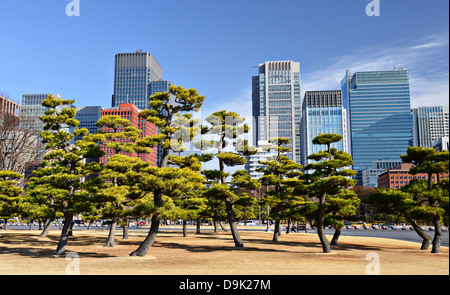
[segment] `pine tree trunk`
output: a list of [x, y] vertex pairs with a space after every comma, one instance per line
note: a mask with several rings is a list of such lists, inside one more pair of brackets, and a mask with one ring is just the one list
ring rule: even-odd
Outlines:
[[222, 221], [219, 221], [219, 224], [221, 228], [224, 232], [227, 232], [228, 231], [223, 225]]
[[428, 250], [432, 240], [431, 237], [426, 234], [418, 225], [415, 220], [411, 220], [409, 221], [413, 228], [416, 232], [423, 240], [421, 247], [421, 250]]
[[187, 237], [188, 236], [187, 231], [187, 221], [185, 218], [183, 221], [183, 237]]
[[218, 223], [216, 219], [215, 220], [215, 215], [213, 218], [214, 232], [214, 233], [218, 233], [219, 231], [218, 226], [217, 222]]
[[280, 234], [280, 221], [278, 218], [275, 222], [274, 232], [272, 241], [274, 242], [278, 242], [278, 238]]
[[235, 245], [235, 247], [240, 248], [244, 247], [244, 245], [240, 237], [239, 233], [237, 229], [235, 218], [233, 210], [233, 206], [230, 200], [227, 198], [225, 201], [226, 205], [226, 209], [231, 230], [233, 238]]
[[335, 232], [331, 241], [330, 245], [333, 245], [334, 246], [338, 244], [338, 240], [340, 236], [341, 232], [341, 229], [337, 229], [336, 227]]
[[198, 219], [196, 221], [196, 234], [201, 234], [201, 221], [202, 220]]
[[291, 225], [290, 227], [291, 221], [289, 218], [288, 220], [286, 231], [286, 234], [289, 234], [290, 233], [290, 229]]
[[105, 247], [114, 247], [115, 245], [115, 234], [117, 226], [118, 220], [118, 218], [117, 217], [113, 217], [113, 218], [111, 221], [109, 233], [107, 242], [106, 243], [104, 246]]
[[442, 231], [440, 221], [440, 216], [435, 216], [433, 222], [433, 224], [435, 228], [435, 234], [434, 238], [432, 242], [432, 249], [431, 253], [436, 253], [436, 254], [440, 252], [440, 248], [442, 239]]
[[73, 214], [66, 212], [64, 214], [64, 223], [61, 234], [59, 242], [57, 246], [56, 253], [56, 255], [64, 255], [65, 253], [66, 246], [68, 241], [70, 232], [72, 228], [73, 216]]
[[56, 218], [50, 218], [48, 221], [48, 222], [45, 226], [43, 231], [42, 232], [39, 236], [41, 238], [45, 238], [48, 234], [52, 226], [55, 219]]
[[8, 229], [7, 218], [5, 218], [3, 219], [4, 231], [8, 231]]
[[122, 235], [123, 240], [128, 240], [129, 236], [129, 229], [128, 231], [129, 227], [128, 229], [129, 225], [129, 222], [127, 218], [126, 223], [123, 227], [123, 237]]
[[325, 200], [325, 196], [322, 196], [319, 203], [318, 214], [317, 220], [318, 228], [318, 235], [322, 246], [323, 252], [324, 253], [330, 253], [331, 249], [328, 241], [325, 235], [324, 230], [324, 224], [325, 210], [324, 206]]
[[145, 257], [147, 253], [153, 244], [155, 242], [159, 227], [161, 217], [159, 212], [152, 215], [151, 227], [148, 235], [146, 238], [141, 244], [138, 249], [131, 253], [130, 256], [134, 256]]
[[31, 232], [33, 224], [33, 220], [30, 220], [29, 225], [29, 229]]

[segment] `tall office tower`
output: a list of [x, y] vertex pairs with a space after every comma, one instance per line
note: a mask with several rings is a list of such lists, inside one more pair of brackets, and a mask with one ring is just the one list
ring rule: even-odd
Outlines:
[[410, 101], [410, 92], [408, 71], [404, 69], [389, 71], [381, 71], [359, 72], [352, 74], [348, 71], [342, 82], [343, 105], [348, 107], [350, 122], [351, 149], [354, 162], [353, 169], [357, 171], [358, 186], [362, 184], [362, 172], [367, 169], [371, 169], [374, 161], [379, 159], [386, 160], [398, 160], [401, 154], [405, 154], [408, 146], [412, 144], [412, 121]]
[[273, 138], [281, 137], [289, 139], [291, 152], [286, 155], [297, 163], [301, 163], [300, 146], [300, 124], [301, 114], [300, 79], [300, 63], [292, 61], [269, 61], [259, 65], [259, 76], [252, 76], [252, 98], [253, 132], [253, 143], [255, 144], [260, 141], [267, 141]]
[[[157, 134], [157, 127], [153, 123], [149, 122], [140, 116], [140, 110], [134, 105], [130, 103], [122, 103], [119, 108], [114, 107], [110, 109], [103, 109], [101, 112], [101, 116], [112, 115], [117, 115], [121, 117], [130, 121], [133, 126], [143, 131], [140, 135], [141, 140], [143, 137], [152, 136]], [[149, 154], [134, 153], [136, 154], [123, 153], [133, 157], [138, 157], [142, 160], [146, 162], [150, 162], [152, 166], [156, 166], [156, 148], [151, 148], [152, 152]], [[109, 157], [112, 157], [116, 152], [112, 149], [108, 148], [105, 144], [101, 144], [100, 146], [102, 150], [106, 153], [104, 157], [100, 158], [100, 163], [107, 163]], [[118, 132], [122, 132], [124, 128], [119, 128]], [[102, 131], [113, 131], [111, 130], [106, 130], [106, 129]], [[126, 143], [129, 140], [125, 140]]]
[[115, 56], [115, 67], [114, 90], [114, 94], [112, 98], [112, 107], [120, 107], [120, 104], [125, 103], [132, 103], [140, 109], [148, 109], [149, 84], [154, 81], [162, 81], [162, 68], [152, 54], [138, 50], [134, 53], [120, 53]]
[[413, 119], [413, 132], [414, 146], [428, 147], [433, 147], [433, 142], [438, 139], [442, 137], [449, 137], [449, 106], [422, 106], [420, 107], [415, 107], [412, 109]]
[[[101, 117], [102, 106], [82, 106], [80, 107], [76, 107], [76, 115], [75, 119], [79, 121], [80, 123], [77, 128], [85, 128], [89, 130], [89, 133], [95, 133], [100, 130], [100, 128], [96, 126], [96, 123]], [[84, 137], [82, 136], [77, 136], [76, 138], [75, 136], [75, 141], [80, 140]]]
[[348, 153], [347, 126], [347, 118], [346, 111], [343, 106], [341, 90], [331, 90], [329, 91], [306, 91], [302, 107], [301, 132], [301, 165], [306, 166], [310, 161], [306, 158], [310, 155], [318, 152], [324, 150], [324, 146], [317, 145], [313, 144], [313, 139], [320, 134], [331, 133], [341, 135], [344, 140], [332, 144], [331, 147]]

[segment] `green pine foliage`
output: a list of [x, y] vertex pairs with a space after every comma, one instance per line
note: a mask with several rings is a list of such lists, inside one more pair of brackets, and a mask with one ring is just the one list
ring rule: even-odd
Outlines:
[[0, 170], [0, 215], [3, 219], [4, 229], [7, 230], [7, 223], [9, 218], [16, 216], [20, 213], [20, 208], [23, 201], [23, 189], [18, 186], [18, 181], [24, 177], [20, 174], [9, 170]]
[[341, 219], [345, 216], [353, 215], [359, 205], [359, 199], [356, 194], [349, 189], [357, 183], [351, 177], [356, 175], [356, 171], [346, 168], [353, 164], [352, 158], [349, 154], [330, 147], [334, 143], [342, 140], [342, 136], [334, 134], [319, 134], [312, 142], [317, 145], [324, 145], [326, 149], [307, 157], [314, 162], [306, 165], [305, 170], [312, 172], [305, 177], [307, 184], [306, 191], [310, 200], [316, 200], [314, 206], [308, 206], [314, 215], [318, 230], [318, 234], [324, 254], [331, 252], [330, 244], [324, 233], [324, 227], [326, 222], [335, 226], [338, 232], [343, 225]]
[[[245, 170], [235, 172], [232, 176], [231, 182], [226, 181], [230, 174], [225, 171], [225, 167], [232, 167], [245, 164], [247, 160], [245, 156], [255, 152], [248, 147], [248, 142], [239, 138], [240, 135], [249, 132], [249, 127], [244, 123], [245, 119], [236, 113], [224, 110], [213, 113], [204, 120], [209, 124], [202, 125], [202, 134], [212, 138], [210, 139], [204, 139], [194, 144], [197, 148], [204, 150], [213, 150], [217, 152], [208, 155], [208, 159], [203, 160], [211, 160], [217, 157], [219, 165], [218, 169], [202, 171], [210, 184], [206, 194], [213, 204], [225, 203], [225, 207], [228, 221], [230, 226], [235, 246], [239, 248], [244, 246], [236, 226], [236, 210], [239, 206], [244, 208], [255, 204], [254, 198], [250, 197], [248, 193], [242, 192], [241, 188], [256, 189], [261, 186], [256, 180], [252, 180]], [[217, 212], [214, 212], [217, 219]]]
[[261, 204], [270, 208], [269, 218], [275, 221], [275, 226], [273, 238], [273, 242], [278, 242], [278, 238], [281, 234], [280, 225], [280, 220], [285, 219], [289, 219], [295, 215], [295, 211], [306, 203], [302, 195], [298, 193], [303, 185], [302, 174], [302, 165], [296, 163], [283, 154], [290, 152], [290, 148], [284, 146], [291, 142], [286, 138], [275, 138], [268, 141], [275, 146], [277, 154], [274, 160], [266, 161], [258, 161], [265, 167], [256, 169], [264, 174], [260, 179], [261, 184], [270, 188], [267, 193], [266, 197], [262, 200]]
[[[151, 214], [152, 222], [148, 236], [141, 244], [138, 249], [132, 252], [130, 256], [145, 256], [155, 240], [158, 232], [160, 222], [167, 207], [172, 207], [173, 202], [170, 198], [174, 193], [170, 191], [171, 187], [182, 190], [187, 189], [192, 190], [198, 186], [200, 182], [199, 173], [186, 168], [176, 168], [168, 167], [170, 152], [179, 152], [185, 150], [184, 143], [189, 142], [199, 133], [198, 120], [192, 118], [191, 112], [200, 109], [205, 98], [194, 89], [186, 89], [180, 86], [172, 86], [169, 92], [157, 93], [149, 98], [149, 109], [141, 111], [140, 116], [153, 123], [158, 127], [159, 133], [154, 136], [144, 138], [136, 144], [141, 147], [155, 147], [159, 145], [161, 149], [161, 160], [158, 167], [148, 167], [141, 170], [141, 174], [135, 195], [135, 202], [139, 203], [139, 208], [147, 208], [140, 213]], [[177, 187], [184, 182], [184, 188]]]
[[[83, 136], [88, 134], [88, 130], [76, 128], [80, 123], [74, 119], [76, 112], [74, 108], [63, 107], [72, 104], [75, 100], [65, 100], [49, 95], [47, 99], [43, 101], [42, 106], [48, 108], [41, 120], [45, 123], [44, 130], [41, 134], [47, 151], [40, 168], [34, 171], [35, 177], [31, 179], [34, 190], [45, 190], [46, 195], [55, 208], [64, 215], [64, 225], [56, 251], [56, 255], [64, 255], [72, 224], [74, 215], [81, 213], [91, 208], [93, 192], [98, 186], [98, 179], [94, 177], [85, 181], [85, 177], [91, 176], [100, 172], [103, 168], [99, 163], [93, 162], [87, 163], [86, 159], [104, 156], [96, 142], [81, 140], [71, 144], [72, 139], [76, 136]], [[72, 135], [69, 128], [75, 128]]]

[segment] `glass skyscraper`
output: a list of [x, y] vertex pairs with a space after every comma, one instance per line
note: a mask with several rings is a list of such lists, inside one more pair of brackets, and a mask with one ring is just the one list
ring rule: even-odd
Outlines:
[[342, 81], [343, 105], [347, 106], [350, 120], [351, 149], [354, 162], [353, 169], [357, 171], [358, 186], [362, 184], [362, 171], [373, 168], [373, 162], [377, 160], [398, 160], [401, 154], [405, 154], [408, 146], [412, 144], [412, 122], [410, 96], [409, 76], [407, 70], [383, 71], [357, 72], [353, 74], [348, 70], [345, 77]]
[[414, 146], [428, 147], [433, 147], [436, 140], [443, 137], [449, 137], [449, 106], [420, 106], [412, 109], [413, 119], [413, 128]]
[[313, 144], [313, 140], [317, 135], [328, 133], [343, 135], [343, 140], [332, 144], [331, 147], [348, 153], [347, 134], [347, 120], [346, 111], [343, 106], [341, 90], [331, 90], [329, 91], [306, 91], [302, 107], [301, 134], [301, 164], [304, 166], [312, 161], [306, 158], [312, 154], [316, 153], [325, 149], [325, 147]]
[[273, 138], [281, 137], [289, 139], [291, 152], [286, 155], [297, 163], [301, 163], [300, 146], [300, 124], [301, 114], [300, 81], [300, 63], [292, 61], [269, 61], [259, 65], [259, 76], [252, 76], [252, 102], [253, 128], [253, 143], [255, 144], [259, 141], [267, 141]]
[[120, 53], [115, 56], [115, 67], [114, 90], [114, 94], [112, 98], [112, 107], [119, 107], [123, 103], [132, 103], [140, 109], [148, 109], [149, 87], [149, 83], [162, 80], [162, 68], [152, 54], [138, 50], [134, 53]]

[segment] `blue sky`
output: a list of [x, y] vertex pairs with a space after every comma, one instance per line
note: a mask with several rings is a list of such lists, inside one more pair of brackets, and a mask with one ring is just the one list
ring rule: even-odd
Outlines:
[[11, 99], [18, 101], [23, 93], [49, 93], [62, 94], [63, 98], [76, 99], [76, 105], [100, 105], [106, 108], [110, 107], [113, 88], [114, 54], [121, 52], [133, 52], [138, 49], [153, 53], [163, 68], [163, 78], [187, 88], [195, 88], [207, 98], [202, 112], [205, 116], [221, 108], [237, 112], [248, 118], [251, 114], [251, 76], [257, 73], [255, 66], [267, 60], [293, 60], [301, 63], [302, 92], [309, 90], [339, 89], [341, 80], [349, 67], [352, 71], [391, 70], [394, 66], [407, 68], [410, 72], [412, 105], [448, 105], [449, 85], [449, 1], [380, 0], [380, 16], [368, 17], [366, 13], [367, 0], [256, 0], [158, 0], [80, 0], [80, 16], [68, 17], [65, 11], [69, 0], [0, 0], [0, 93], [7, 93]]

